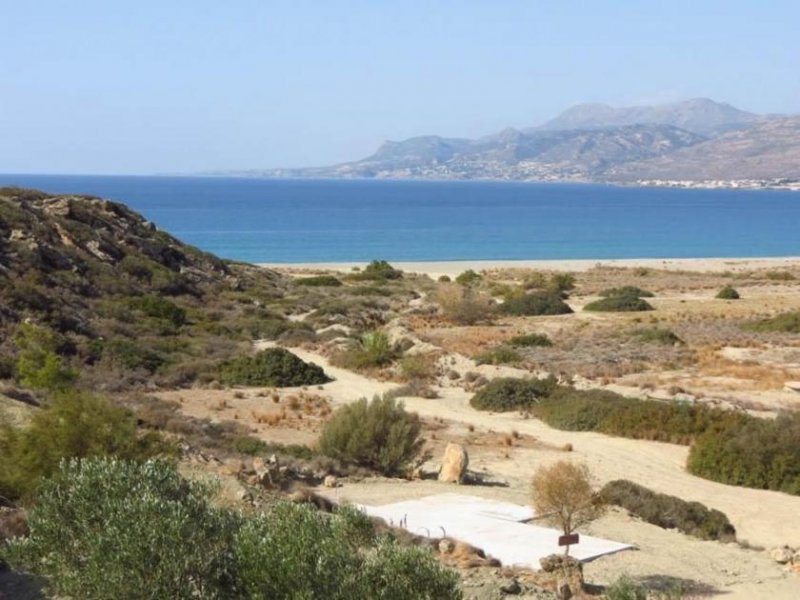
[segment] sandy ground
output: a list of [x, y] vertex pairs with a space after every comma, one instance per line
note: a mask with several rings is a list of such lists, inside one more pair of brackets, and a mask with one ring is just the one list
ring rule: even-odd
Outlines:
[[[587, 271], [600, 265], [607, 267], [642, 267], [656, 269], [694, 271], [698, 272], [747, 271], [755, 269], [780, 268], [800, 265], [800, 257], [775, 257], [773, 258], [674, 258], [652, 259], [611, 259], [601, 260], [595, 259], [565, 260], [488, 260], [392, 262], [393, 266], [407, 272], [425, 274], [435, 278], [444, 275], [452, 277], [468, 269], [478, 271], [502, 268], [527, 268], [541, 270], [579, 272]], [[365, 263], [347, 262], [339, 263], [295, 263], [291, 264], [271, 263], [264, 263], [259, 266], [288, 271], [298, 270], [350, 271], [355, 267], [363, 267]]]
[[[444, 420], [450, 431], [467, 435], [467, 426], [474, 426], [475, 433], [515, 431], [524, 438], [535, 438], [536, 444], [521, 444], [508, 448], [481, 446], [469, 447], [472, 470], [490, 475], [493, 485], [470, 486], [468, 493], [520, 503], [528, 502], [530, 476], [539, 465], [563, 459], [587, 462], [600, 485], [613, 479], [630, 479], [652, 489], [702, 503], [725, 512], [736, 527], [739, 539], [767, 549], [785, 544], [800, 546], [800, 498], [775, 492], [727, 486], [695, 477], [684, 471], [687, 447], [663, 443], [617, 438], [589, 432], [565, 432], [554, 429], [535, 419], [523, 419], [515, 414], [495, 414], [476, 411], [468, 405], [469, 394], [459, 388], [441, 388], [441, 399], [404, 398], [407, 407], [426, 418]], [[635, 544], [639, 550], [600, 559], [587, 566], [588, 580], [604, 584], [623, 574], [669, 581], [701, 582], [700, 591], [725, 594], [729, 598], [800, 598], [800, 578], [772, 561], [763, 550], [745, 550], [738, 545], [699, 541], [674, 531], [666, 531], [631, 518], [615, 509], [586, 531], [606, 538]], [[452, 490], [452, 486], [429, 480], [410, 482], [377, 478], [358, 483], [346, 483], [343, 488], [319, 490], [337, 501], [380, 504]], [[364, 376], [331, 366], [325, 358], [312, 352], [293, 349], [302, 359], [320, 364], [336, 380], [322, 387], [334, 406], [389, 391], [395, 384], [376, 381]], [[439, 458], [437, 453], [426, 467], [435, 469]], [[571, 453], [562, 449], [567, 442], [575, 448]]]

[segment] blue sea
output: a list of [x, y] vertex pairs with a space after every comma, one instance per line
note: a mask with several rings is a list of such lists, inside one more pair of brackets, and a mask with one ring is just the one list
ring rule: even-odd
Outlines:
[[226, 258], [271, 263], [389, 260], [562, 259], [800, 256], [800, 193], [774, 190], [691, 190], [560, 184], [362, 180], [311, 180], [230, 178], [110, 176], [0, 175], [0, 185], [18, 185], [52, 192], [92, 194], [125, 203], [168, 232], [189, 243]]

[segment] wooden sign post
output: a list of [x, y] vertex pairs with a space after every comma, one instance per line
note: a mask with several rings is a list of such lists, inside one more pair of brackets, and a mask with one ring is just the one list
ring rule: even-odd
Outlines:
[[565, 546], [565, 555], [568, 556], [569, 554], [569, 549], [571, 545], [579, 544], [579, 534], [570, 534], [568, 535], [563, 535], [558, 538], [558, 542], [559, 546]]

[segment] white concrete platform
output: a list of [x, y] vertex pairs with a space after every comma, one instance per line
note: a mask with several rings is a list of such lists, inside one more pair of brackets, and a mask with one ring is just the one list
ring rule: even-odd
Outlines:
[[[442, 494], [381, 506], [360, 506], [368, 515], [381, 518], [391, 525], [401, 527], [415, 534], [430, 537], [448, 537], [462, 541], [481, 549], [488, 555], [497, 559], [505, 566], [517, 566], [539, 570], [539, 559], [551, 554], [563, 552], [563, 548], [558, 546], [559, 530], [525, 523], [535, 516], [533, 509], [520, 505], [458, 494]], [[584, 562], [606, 555], [633, 548], [632, 546], [581, 534], [579, 544], [570, 548], [570, 555]]]

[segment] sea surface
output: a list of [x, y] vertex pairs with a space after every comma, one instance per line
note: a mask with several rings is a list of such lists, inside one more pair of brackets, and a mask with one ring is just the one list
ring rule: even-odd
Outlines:
[[436, 260], [569, 259], [800, 256], [800, 193], [775, 190], [691, 190], [572, 184], [358, 180], [310, 180], [234, 178], [106, 176], [0, 175], [0, 185], [18, 185], [58, 193], [89, 194], [124, 202], [163, 229], [189, 243], [226, 258], [268, 263], [362, 261], [374, 259], [413, 261]]

